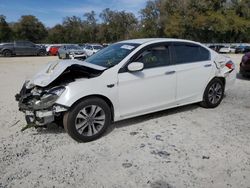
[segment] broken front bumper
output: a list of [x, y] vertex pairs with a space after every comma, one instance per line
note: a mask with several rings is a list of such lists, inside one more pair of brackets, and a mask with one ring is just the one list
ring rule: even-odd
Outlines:
[[27, 124], [34, 124], [40, 126], [41, 126], [54, 122], [56, 117], [60, 115], [63, 112], [67, 111], [68, 109], [65, 107], [57, 105], [54, 105], [53, 108], [46, 110], [38, 110], [34, 111], [30, 110], [23, 110], [24, 114], [25, 112], [25, 117]]
[[48, 124], [54, 121], [57, 116], [60, 116], [61, 113], [66, 111], [69, 109], [68, 108], [61, 105], [56, 104], [56, 100], [58, 99], [60, 95], [65, 89], [64, 87], [55, 87], [45, 92], [44, 91], [39, 93], [34, 88], [32, 89], [27, 89], [26, 87], [26, 83], [25, 83], [19, 94], [16, 95], [16, 101], [18, 101], [19, 111], [21, 111], [25, 113], [25, 118], [27, 122], [27, 124], [34, 124], [40, 126]]

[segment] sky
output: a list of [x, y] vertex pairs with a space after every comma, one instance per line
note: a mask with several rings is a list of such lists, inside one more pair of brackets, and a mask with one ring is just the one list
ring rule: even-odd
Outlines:
[[140, 9], [144, 8], [146, 4], [146, 0], [0, 0], [0, 15], [3, 14], [6, 18], [7, 22], [13, 22], [18, 21], [22, 15], [33, 15], [37, 17], [41, 21], [45, 24], [46, 27], [52, 27], [57, 24], [62, 22], [63, 18], [67, 16], [78, 16], [82, 18], [84, 13], [89, 12], [93, 10], [99, 15], [99, 14], [103, 9], [108, 8], [112, 10], [131, 12], [135, 14], [138, 18]]

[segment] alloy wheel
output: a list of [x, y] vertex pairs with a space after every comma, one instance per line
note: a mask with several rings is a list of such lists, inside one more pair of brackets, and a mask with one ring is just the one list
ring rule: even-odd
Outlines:
[[100, 107], [96, 105], [90, 105], [85, 107], [81, 110], [80, 110], [76, 117], [75, 122], [75, 127], [78, 133], [85, 136], [92, 136], [96, 134], [101, 131], [105, 123], [105, 115], [104, 110]]
[[223, 93], [223, 88], [221, 84], [217, 82], [213, 83], [215, 84], [212, 84], [208, 91], [208, 98], [211, 103], [214, 104], [218, 103], [222, 97]]

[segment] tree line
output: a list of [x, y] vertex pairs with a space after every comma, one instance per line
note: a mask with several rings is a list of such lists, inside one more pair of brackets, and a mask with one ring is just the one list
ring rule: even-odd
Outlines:
[[32, 15], [23, 15], [16, 23], [7, 23], [5, 15], [0, 15], [0, 41], [3, 42], [14, 40], [29, 40], [36, 43], [85, 43], [94, 42], [107, 43], [130, 38], [159, 37], [183, 38], [203, 42], [250, 42], [250, 0], [159, 0], [149, 0], [144, 8], [140, 10], [138, 18], [133, 13], [124, 11], [115, 11], [108, 8], [103, 10], [98, 16], [94, 11], [83, 13], [82, 17], [73, 16], [64, 18], [62, 23], [50, 28], [46, 28], [44, 24]]

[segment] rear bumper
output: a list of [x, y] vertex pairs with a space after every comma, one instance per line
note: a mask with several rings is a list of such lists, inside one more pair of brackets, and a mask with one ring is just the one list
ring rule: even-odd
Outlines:
[[225, 90], [226, 91], [232, 88], [234, 85], [236, 81], [236, 70], [235, 69], [231, 72], [226, 73], [225, 78], [226, 81]]
[[244, 75], [245, 76], [250, 76], [250, 71], [245, 70], [241, 69], [240, 70], [240, 74]]
[[240, 74], [248, 76], [250, 76], [250, 64], [244, 65], [246, 64], [241, 63], [240, 66]]

